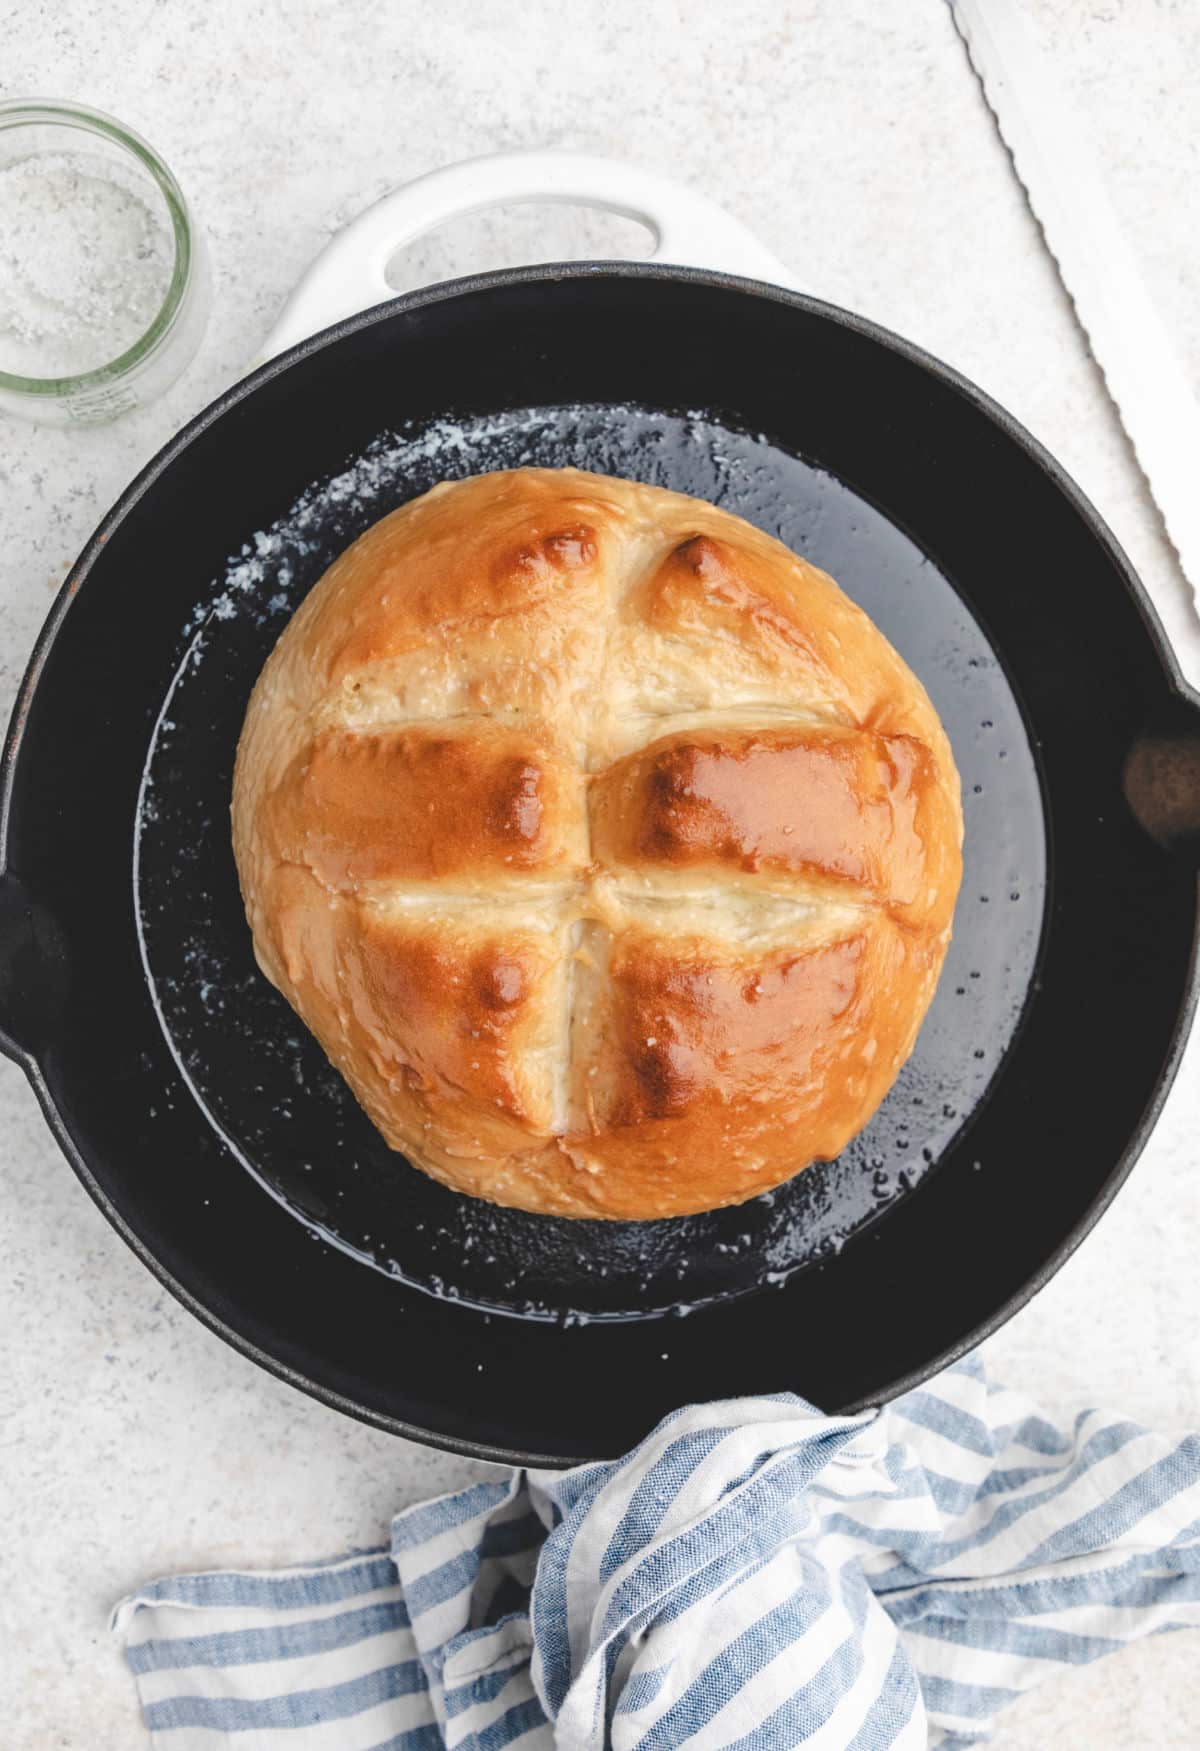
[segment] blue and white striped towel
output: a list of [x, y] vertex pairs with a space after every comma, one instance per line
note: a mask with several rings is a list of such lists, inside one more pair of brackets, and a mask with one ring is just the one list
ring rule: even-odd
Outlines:
[[1095, 1411], [1060, 1429], [1019, 1395], [990, 1384], [975, 1357], [876, 1414], [827, 1418], [792, 1395], [706, 1405], [669, 1416], [627, 1459], [559, 1472], [518, 1472], [400, 1512], [386, 1549], [271, 1574], [225, 1573], [162, 1579], [120, 1604], [115, 1615], [156, 1748], [171, 1751], [496, 1751], [666, 1750], [684, 1744], [707, 1751], [863, 1751], [968, 1746], [989, 1737], [997, 1710], [1045, 1677], [1153, 1632], [1200, 1625], [1200, 1435], [1173, 1440]]

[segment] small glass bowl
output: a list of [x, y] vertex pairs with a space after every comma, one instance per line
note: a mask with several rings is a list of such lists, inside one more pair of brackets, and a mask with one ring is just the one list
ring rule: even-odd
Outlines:
[[90, 160], [101, 158], [114, 164], [114, 179], [151, 207], [174, 247], [170, 276], [160, 307], [146, 328], [118, 355], [74, 375], [23, 375], [5, 370], [0, 356], [0, 409], [42, 423], [61, 424], [106, 422], [152, 401], [175, 380], [194, 356], [206, 325], [210, 302], [206, 253], [179, 186], [165, 164], [139, 134], [102, 112], [54, 101], [22, 100], [0, 103], [0, 169], [47, 154], [73, 154], [85, 148]]

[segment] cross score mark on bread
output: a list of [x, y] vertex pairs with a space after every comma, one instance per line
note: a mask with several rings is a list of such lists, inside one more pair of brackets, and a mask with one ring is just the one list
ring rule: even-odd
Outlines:
[[910, 1050], [944, 957], [961, 869], [958, 783], [946, 737], [923, 689], [875, 628], [826, 576], [745, 523], [695, 499], [575, 471], [518, 470], [440, 487], [369, 529], [330, 569], [281, 637], [250, 702], [235, 778], [234, 843], [259, 962], [318, 1037], [390, 1144], [457, 1190], [538, 1211], [648, 1218], [740, 1201], [839, 1151], [872, 1114]]

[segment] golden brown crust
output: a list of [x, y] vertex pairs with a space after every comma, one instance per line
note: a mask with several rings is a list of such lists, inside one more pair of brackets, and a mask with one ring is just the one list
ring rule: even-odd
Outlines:
[[961, 808], [950, 748], [924, 690], [876, 629], [826, 576], [742, 521], [693, 499], [575, 471], [519, 470], [440, 487], [373, 526], [329, 570], [280, 639], [250, 701], [235, 774], [234, 845], [259, 962], [320, 1040], [390, 1144], [455, 1189], [535, 1211], [630, 1218], [679, 1214], [741, 1200], [840, 1150], [871, 1116], [908, 1054], [937, 982], [960, 876]]
[[499, 728], [483, 719], [437, 728], [323, 729], [266, 802], [264, 826], [284, 860], [306, 864], [329, 887], [348, 890], [373, 882], [437, 882], [456, 877], [499, 879], [536, 870], [548, 873], [584, 867], [589, 858], [581, 801], [583, 780], [576, 766], [542, 736], [519, 728]]
[[568, 1136], [564, 1145], [577, 1165], [591, 1168], [591, 1194], [599, 1214], [624, 1214], [634, 1202], [649, 1216], [737, 1202], [778, 1183], [795, 1171], [795, 1139], [802, 1136], [810, 1159], [829, 1159], [840, 1151], [882, 1099], [909, 1052], [940, 966], [941, 947], [894, 925], [882, 913], [863, 913], [838, 939], [733, 958], [703, 939], [664, 942], [649, 931], [630, 931], [613, 945], [606, 981], [586, 1026], [594, 1044], [593, 1064], [587, 1066], [595, 1131]]
[[929, 867], [941, 845], [954, 845], [954, 811], [928, 749], [914, 738], [829, 726], [787, 730], [697, 730], [664, 737], [615, 764], [593, 784], [591, 799], [592, 854], [611, 869], [657, 868], [693, 872], [717, 882], [746, 874], [777, 885], [795, 877], [847, 898], [874, 899], [908, 923], [947, 924], [954, 895]]

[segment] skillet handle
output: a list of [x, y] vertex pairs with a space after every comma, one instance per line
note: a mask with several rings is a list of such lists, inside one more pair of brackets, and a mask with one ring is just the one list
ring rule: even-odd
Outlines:
[[388, 263], [398, 250], [450, 219], [497, 206], [525, 202], [548, 202], [601, 208], [644, 223], [656, 237], [651, 259], [669, 264], [713, 269], [785, 285], [794, 284], [788, 271], [742, 224], [704, 196], [640, 167], [599, 157], [547, 151], [521, 151], [466, 160], [437, 170], [390, 192], [337, 233], [307, 271], [282, 310], [255, 363], [261, 364], [336, 322], [396, 296], [385, 275]]
[[44, 908], [34, 903], [10, 872], [0, 872], [0, 1052], [28, 1070], [57, 1023], [66, 999], [67, 957], [60, 930]]

